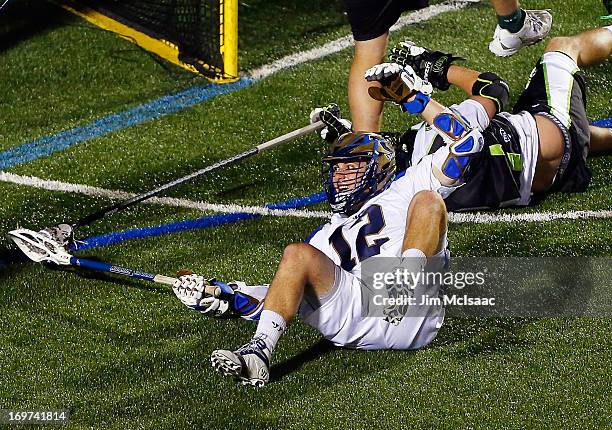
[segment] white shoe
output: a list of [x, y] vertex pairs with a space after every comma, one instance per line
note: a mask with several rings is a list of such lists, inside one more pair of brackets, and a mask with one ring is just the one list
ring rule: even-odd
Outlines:
[[226, 376], [233, 376], [240, 380], [243, 385], [251, 385], [255, 387], [263, 387], [269, 380], [269, 363], [270, 353], [263, 339], [257, 336], [236, 351], [222, 350], [215, 350], [211, 355], [211, 362], [214, 369]]
[[512, 55], [519, 51], [522, 47], [532, 45], [542, 40], [547, 36], [551, 29], [553, 19], [551, 13], [547, 10], [526, 10], [526, 15], [523, 27], [516, 33], [512, 33], [504, 29], [497, 25], [493, 38], [489, 45], [489, 50], [498, 56], [504, 57]]

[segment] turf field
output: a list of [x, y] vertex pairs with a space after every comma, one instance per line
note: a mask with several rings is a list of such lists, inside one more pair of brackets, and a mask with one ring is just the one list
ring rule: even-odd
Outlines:
[[[55, 270], [21, 261], [3, 234], [0, 240], [0, 409], [71, 409], [73, 428], [463, 428], [610, 428], [611, 318], [485, 319], [449, 318], [433, 344], [419, 352], [359, 352], [329, 347], [314, 330], [297, 322], [290, 327], [275, 353], [271, 384], [258, 392], [215, 374], [208, 362], [212, 349], [237, 346], [250, 337], [255, 325], [246, 321], [208, 319], [186, 309], [167, 287], [87, 273]], [[180, 110], [107, 133], [89, 127], [95, 121], [133, 109], [167, 95], [208, 85], [206, 81], [161, 62], [125, 41], [70, 16], [51, 4], [14, 0], [0, 14], [0, 163], [12, 174], [131, 192], [144, 191], [306, 124], [310, 109], [335, 101], [347, 112], [346, 85], [351, 49], [281, 71], [249, 85]], [[234, 223], [134, 239], [88, 249], [78, 254], [168, 275], [183, 267], [224, 280], [239, 279], [254, 283], [270, 281], [285, 244], [305, 239], [323, 220], [319, 218], [265, 216]], [[320, 192], [319, 160], [326, 146], [314, 135], [276, 149], [171, 192], [169, 196], [204, 202], [259, 206]], [[240, 3], [239, 63], [244, 72], [346, 35], [350, 32], [339, 1], [253, 0]], [[454, 256], [612, 256], [612, 218], [451, 225], [449, 236]], [[489, 2], [481, 2], [407, 27], [391, 35], [392, 43], [409, 38], [432, 48], [451, 51], [468, 59], [467, 66], [495, 71], [509, 81], [515, 101], [544, 45], [533, 46], [508, 59], [495, 58], [486, 48], [496, 22]], [[0, 182], [0, 232], [20, 226], [36, 229], [62, 221], [76, 219], [110, 203], [109, 199]], [[600, 211], [612, 208], [612, 155], [589, 160], [594, 176], [589, 192], [577, 195], [556, 195], [531, 208], [502, 213]], [[199, 219], [214, 213], [159, 205], [140, 205], [80, 231], [82, 239], [140, 228]], [[599, 0], [522, 1], [523, 6], [534, 9], [550, 7], [554, 16], [552, 35], [567, 35], [602, 25], [603, 8]], [[611, 118], [612, 66], [609, 62], [588, 71], [588, 116], [592, 121]], [[86, 136], [61, 150], [19, 161], [8, 152], [30, 142], [63, 142], [57, 134], [79, 126]], [[384, 129], [401, 130], [417, 121], [388, 106]], [[445, 104], [462, 99], [458, 89], [436, 95]], [[327, 210], [322, 203], [311, 209]]]

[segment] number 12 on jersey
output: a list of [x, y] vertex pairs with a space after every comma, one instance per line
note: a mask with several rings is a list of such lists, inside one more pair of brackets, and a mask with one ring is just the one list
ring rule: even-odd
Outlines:
[[376, 235], [385, 227], [385, 221], [383, 216], [382, 209], [379, 205], [371, 205], [363, 212], [359, 218], [368, 217], [368, 222], [360, 227], [355, 242], [356, 258], [352, 256], [352, 248], [345, 238], [342, 231], [344, 225], [337, 228], [332, 234], [328, 240], [340, 258], [341, 262], [341, 267], [345, 270], [350, 271], [357, 265], [357, 260], [360, 262], [368, 258], [379, 254], [381, 246], [389, 240], [389, 238], [380, 238], [373, 241], [371, 245], [368, 244], [367, 236]]

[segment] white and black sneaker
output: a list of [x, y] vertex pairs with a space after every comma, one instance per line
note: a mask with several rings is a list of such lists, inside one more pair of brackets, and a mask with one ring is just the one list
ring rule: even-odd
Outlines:
[[244, 345], [235, 351], [223, 350], [216, 350], [211, 353], [211, 362], [214, 369], [226, 376], [233, 376], [240, 380], [243, 385], [251, 385], [255, 387], [263, 387], [269, 380], [269, 372], [270, 352], [262, 335], [253, 338], [249, 343]]
[[532, 45], [542, 40], [547, 36], [551, 29], [553, 19], [551, 13], [547, 10], [525, 10], [526, 15], [523, 26], [518, 32], [513, 33], [497, 25], [493, 38], [489, 45], [489, 50], [498, 56], [504, 57], [513, 55], [523, 47]]

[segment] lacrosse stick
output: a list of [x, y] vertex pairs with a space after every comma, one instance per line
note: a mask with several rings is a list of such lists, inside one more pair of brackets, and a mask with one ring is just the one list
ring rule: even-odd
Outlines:
[[186, 183], [218, 169], [235, 163], [258, 154], [266, 150], [295, 139], [302, 136], [322, 129], [325, 125], [321, 122], [317, 122], [293, 131], [261, 144], [251, 149], [211, 165], [149, 191], [109, 206], [69, 224], [75, 229], [88, 225], [106, 216], [113, 214], [182, 184]]
[[[31, 260], [35, 262], [43, 262], [52, 263], [61, 266], [69, 266], [80, 267], [95, 271], [110, 273], [137, 279], [144, 280], [167, 285], [172, 285], [178, 279], [158, 274], [152, 274], [138, 270], [121, 267], [107, 263], [73, 256], [68, 253], [64, 247], [45, 232], [36, 232], [26, 229], [17, 229], [9, 233], [10, 238], [14, 241], [21, 251]], [[218, 298], [222, 292], [220, 287], [216, 286], [205, 286], [206, 293]]]
[[[71, 223], [62, 223], [39, 231], [54, 238], [54, 243], [61, 245], [65, 249], [74, 242], [73, 237], [74, 231], [81, 227], [87, 226], [100, 219], [125, 209], [175, 187], [193, 180], [220, 168], [234, 164], [240, 161], [258, 154], [266, 150], [290, 141], [310, 133], [319, 131], [325, 126], [320, 120], [314, 123], [285, 134], [269, 141], [263, 143], [251, 149], [221, 161], [215, 163], [190, 174], [160, 186], [157, 188], [114, 204], [84, 217]], [[15, 238], [20, 236], [13, 233], [17, 232], [24, 232], [23, 228], [9, 232], [9, 237], [24, 251]]]
[[1, 10], [6, 6], [9, 1], [10, 0], [5, 0], [0, 6], [0, 10]]

